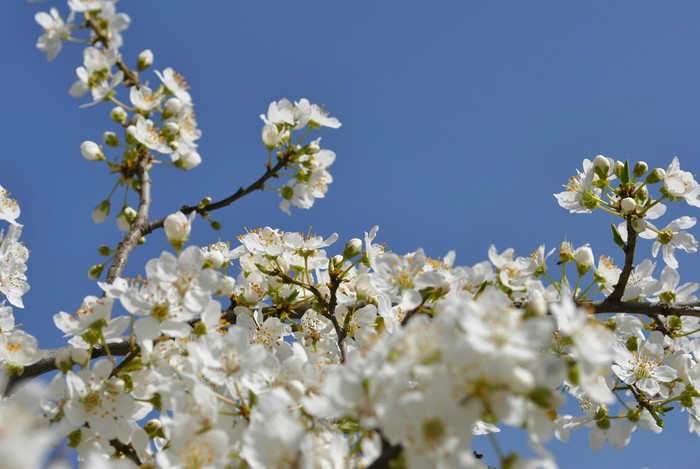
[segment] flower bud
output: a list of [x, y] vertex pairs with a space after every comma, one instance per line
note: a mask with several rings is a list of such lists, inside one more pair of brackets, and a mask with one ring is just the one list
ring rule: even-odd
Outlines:
[[593, 162], [593, 168], [595, 173], [602, 179], [607, 179], [610, 169], [610, 163], [608, 159], [602, 155], [597, 155]]
[[55, 361], [57, 369], [63, 373], [67, 373], [71, 368], [73, 363], [70, 356], [71, 352], [66, 349], [59, 349], [56, 355]]
[[336, 267], [334, 268], [340, 269], [342, 266], [344, 259], [345, 259], [344, 256], [340, 255], [337, 255], [332, 258], [332, 265]]
[[591, 249], [589, 245], [585, 245], [576, 249], [574, 253], [574, 260], [576, 264], [579, 275], [583, 275], [587, 272], [593, 267], [595, 260]]
[[635, 164], [633, 171], [633, 176], [636, 180], [636, 178], [640, 178], [642, 176], [648, 171], [648, 167], [647, 163], [643, 161], [640, 161]]
[[637, 204], [635, 200], [630, 197], [626, 197], [628, 198], [624, 198], [620, 203], [620, 206], [622, 213], [626, 214], [633, 213], [636, 208]]
[[193, 151], [180, 155], [180, 159], [175, 162], [175, 166], [176, 166], [185, 170], [193, 169], [200, 164], [202, 160], [200, 155], [196, 151]]
[[111, 119], [117, 123], [122, 125], [126, 124], [128, 116], [127, 112], [120, 106], [117, 106], [111, 110], [110, 115]]
[[92, 218], [94, 223], [98, 224], [104, 222], [109, 215], [110, 209], [111, 204], [109, 199], [106, 199], [99, 204], [92, 212]]
[[162, 129], [162, 134], [166, 137], [173, 137], [177, 135], [179, 133], [180, 129], [179, 125], [175, 122], [171, 121], [165, 124]]
[[131, 145], [134, 145], [138, 143], [138, 141], [135, 136], [136, 131], [136, 127], [133, 125], [129, 125], [126, 129], [125, 136], [126, 142]]
[[280, 134], [274, 124], [265, 124], [262, 129], [262, 140], [265, 146], [270, 150], [276, 147], [280, 142]]
[[122, 231], [129, 231], [134, 220], [136, 216], [136, 212], [133, 208], [126, 206], [128, 207], [124, 207], [117, 217], [117, 224], [118, 228]]
[[188, 219], [182, 212], [178, 211], [166, 217], [164, 224], [164, 228], [167, 239], [175, 249], [179, 251], [190, 236], [192, 216]]
[[164, 438], [166, 437], [163, 431], [161, 422], [157, 419], [152, 419], [147, 422], [144, 426], [144, 430], [148, 435], [152, 439], [157, 437]]
[[307, 148], [307, 153], [311, 155], [318, 153], [320, 150], [320, 146], [315, 142], [313, 142], [309, 144]]
[[623, 162], [619, 161], [615, 161], [614, 165], [613, 166], [613, 172], [618, 178], [622, 179], [622, 174], [624, 171], [625, 165]]
[[218, 250], [214, 249], [204, 253], [205, 258], [205, 262], [212, 268], [217, 269], [221, 268], [225, 260], [222, 252]]
[[99, 146], [95, 142], [89, 141], [85, 141], [80, 145], [82, 156], [89, 161], [97, 161], [104, 160], [105, 158]]
[[102, 137], [105, 144], [111, 147], [115, 147], [119, 146], [119, 140], [118, 136], [113, 132], [107, 131], [103, 133]]
[[104, 266], [103, 264], [98, 264], [91, 266], [88, 272], [88, 278], [92, 280], [95, 280], [99, 278], [102, 273]]
[[163, 118], [167, 119], [171, 117], [178, 116], [182, 108], [182, 102], [177, 98], [174, 97], [167, 100], [164, 105], [163, 114]]
[[154, 56], [150, 49], [146, 49], [139, 53], [137, 60], [137, 67], [138, 71], [142, 71], [149, 67], [153, 64]]
[[222, 280], [217, 291], [216, 290], [216, 295], [224, 296], [228, 296], [232, 292], [235, 285], [235, 281], [233, 277], [229, 276], [225, 276]]
[[666, 176], [666, 174], [664, 170], [660, 168], [656, 168], [650, 172], [645, 181], [649, 184], [654, 184], [664, 180]]
[[353, 238], [346, 243], [343, 254], [344, 259], [349, 259], [353, 258], [362, 252], [362, 248], [363, 244], [361, 240], [357, 238]]
[[634, 195], [636, 200], [643, 205], [643, 203], [647, 200], [648, 196], [648, 191], [647, 186], [643, 186], [641, 187], [635, 191]]
[[112, 251], [110, 247], [106, 245], [100, 245], [98, 249], [98, 254], [102, 256], [107, 256], [111, 255]]

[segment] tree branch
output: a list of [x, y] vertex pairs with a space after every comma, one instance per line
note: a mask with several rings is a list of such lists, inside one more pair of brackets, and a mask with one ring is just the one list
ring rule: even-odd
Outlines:
[[627, 242], [623, 250], [625, 254], [625, 259], [624, 266], [617, 283], [614, 287], [613, 292], [603, 301], [618, 302], [622, 298], [634, 265], [634, 258], [637, 236], [637, 232], [633, 229], [630, 216], [626, 218], [627, 238]]
[[658, 316], [700, 317], [700, 302], [682, 303], [671, 303], [661, 302], [655, 303], [625, 302], [618, 300], [611, 300], [610, 297], [600, 302], [585, 302], [580, 305], [590, 307], [594, 314], [611, 313], [627, 313], [640, 314], [651, 317]]
[[[11, 375], [8, 380], [6, 394], [9, 395], [12, 390], [19, 382], [45, 374], [57, 370], [56, 358], [61, 353], [70, 353], [76, 348], [71, 345], [68, 345], [55, 349], [40, 351], [40, 358], [34, 363], [24, 367], [23, 375]], [[109, 348], [109, 355], [114, 356], [125, 356], [131, 351], [130, 338], [121, 338], [118, 342], [112, 342], [108, 344]], [[101, 345], [97, 345], [92, 348], [91, 358], [96, 358], [108, 356], [107, 350]]]
[[[270, 179], [277, 176], [278, 172], [289, 164], [292, 155], [284, 153], [278, 158], [278, 162], [272, 167], [268, 168], [262, 176], [246, 188], [241, 187], [233, 194], [219, 201], [202, 206], [198, 205], [183, 205], [179, 211], [186, 215], [195, 212], [201, 215], [230, 205], [239, 199], [257, 190], [262, 190], [266, 182]], [[163, 228], [165, 218], [150, 222], [143, 230], [141, 235], [146, 235], [157, 229]]]
[[129, 256], [143, 234], [148, 222], [148, 218], [151, 202], [151, 180], [148, 172], [150, 164], [150, 157], [146, 155], [139, 163], [136, 169], [138, 179], [140, 183], [139, 192], [139, 204], [136, 217], [129, 231], [117, 248], [115, 258], [109, 269], [106, 281], [109, 285], [120, 276], [126, 265]]

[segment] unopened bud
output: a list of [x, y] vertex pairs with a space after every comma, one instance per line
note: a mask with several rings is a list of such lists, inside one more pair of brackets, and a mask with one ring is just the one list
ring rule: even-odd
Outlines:
[[362, 252], [362, 248], [363, 244], [361, 240], [357, 238], [353, 238], [346, 243], [343, 253], [343, 257], [346, 259], [350, 259], [353, 258]]
[[108, 217], [110, 210], [111, 203], [109, 199], [103, 201], [93, 210], [92, 214], [92, 218], [94, 223], [98, 224], [103, 222]]
[[614, 165], [613, 166], [613, 172], [618, 178], [623, 179], [623, 174], [625, 166], [623, 162], [619, 161], [615, 161]]
[[138, 141], [135, 136], [136, 128], [134, 125], [129, 125], [126, 129], [125, 136], [126, 142], [131, 145], [137, 144], [139, 142]]
[[589, 245], [584, 245], [584, 246], [577, 248], [574, 254], [574, 260], [576, 264], [579, 275], [582, 275], [589, 271], [593, 266], [595, 261], [592, 251]]
[[660, 168], [656, 168], [650, 172], [646, 179], [647, 184], [652, 184], [657, 183], [664, 180], [666, 176], [666, 174], [664, 170]]
[[635, 178], [639, 178], [645, 174], [648, 170], [648, 166], [646, 162], [642, 161], [640, 161], [635, 164], [633, 171], [633, 177]]
[[89, 141], [85, 141], [80, 145], [81, 152], [83, 157], [89, 161], [97, 161], [104, 160], [105, 158], [99, 146], [95, 142]]
[[65, 374], [70, 370], [72, 366], [71, 353], [68, 349], [59, 349], [56, 355], [56, 361], [55, 359], [56, 366], [58, 370]]
[[144, 70], [149, 67], [153, 64], [154, 56], [150, 49], [146, 49], [139, 53], [137, 60], [137, 69], [140, 71]]
[[270, 150], [276, 147], [280, 142], [280, 134], [275, 124], [265, 124], [262, 129], [262, 140], [265, 146]]
[[610, 160], [602, 155], [597, 155], [593, 162], [593, 168], [595, 173], [602, 179], [607, 179], [610, 169]]
[[109, 256], [112, 252], [111, 248], [109, 246], [105, 245], [101, 245], [100, 247], [99, 245], [98, 251], [99, 255], [104, 256]]
[[180, 129], [179, 125], [175, 122], [171, 121], [165, 124], [162, 129], [162, 134], [166, 137], [173, 137], [177, 135], [179, 133]]
[[635, 210], [637, 205], [636, 201], [632, 198], [630, 197], [626, 197], [628, 198], [624, 198], [620, 203], [620, 206], [622, 213], [627, 214], [633, 213]]
[[174, 97], [167, 100], [164, 105], [163, 116], [164, 119], [167, 119], [171, 117], [178, 116], [182, 107], [182, 102], [177, 98]]
[[117, 106], [111, 110], [110, 115], [111, 119], [117, 123], [122, 125], [126, 124], [128, 116], [127, 112], [121, 107]]
[[105, 144], [111, 147], [115, 147], [119, 146], [119, 139], [115, 132], [105, 131], [107, 132], [104, 132], [102, 137]]
[[209, 267], [216, 269], [220, 269], [223, 264], [225, 260], [222, 252], [218, 250], [211, 250], [204, 253], [205, 257], [205, 261]]
[[311, 143], [310, 143], [307, 148], [307, 153], [312, 155], [318, 153], [320, 150], [320, 146], [315, 142]]
[[91, 266], [88, 272], [88, 278], [92, 280], [95, 280], [99, 278], [102, 273], [104, 266], [103, 264], [98, 264]]
[[235, 281], [233, 277], [229, 276], [225, 276], [222, 280], [217, 291], [216, 290], [216, 295], [224, 296], [228, 296], [232, 292], [235, 285]]
[[155, 437], [165, 438], [165, 434], [164, 434], [162, 429], [162, 425], [160, 421], [156, 419], [152, 419], [147, 422], [144, 426], [144, 430], [148, 435], [152, 439], [157, 438]]
[[200, 164], [202, 160], [200, 155], [195, 151], [191, 151], [180, 156], [180, 159], [175, 162], [176, 166], [185, 170], [192, 169]]
[[117, 217], [117, 224], [118, 228], [122, 231], [129, 231], [130, 228], [136, 216], [136, 212], [133, 208], [126, 206], [128, 207], [124, 207]]
[[341, 268], [344, 260], [345, 259], [344, 256], [340, 255], [337, 255], [333, 257], [332, 260], [333, 266], [334, 264], [336, 268]]
[[166, 217], [164, 224], [164, 228], [167, 239], [175, 249], [179, 251], [187, 240], [189, 239], [191, 228], [191, 222], [194, 217], [194, 211], [189, 220], [182, 212], [178, 211]]

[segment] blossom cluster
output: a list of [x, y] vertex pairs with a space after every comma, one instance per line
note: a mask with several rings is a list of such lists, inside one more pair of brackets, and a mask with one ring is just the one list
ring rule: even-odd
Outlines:
[[[279, 192], [283, 199], [279, 207], [289, 215], [291, 205], [305, 209], [312, 208], [315, 198], [323, 198], [333, 178], [327, 170], [335, 160], [335, 152], [319, 148], [320, 138], [302, 146], [301, 143], [306, 135], [313, 129], [323, 127], [338, 129], [342, 124], [335, 118], [331, 117], [319, 106], [311, 103], [305, 98], [293, 104], [286, 98], [269, 104], [267, 115], [260, 116], [264, 123], [262, 131], [262, 139], [269, 152], [278, 151], [278, 156], [289, 158], [289, 167], [295, 171], [294, 176]], [[296, 144], [291, 144], [294, 131], [301, 131], [308, 128]]]
[[[393, 459], [409, 467], [486, 467], [480, 453], [496, 453], [503, 467], [557, 467], [545, 443], [554, 438], [567, 442], [572, 431], [589, 427], [592, 449], [625, 447], [637, 429], [660, 433], [673, 403], [688, 414], [688, 428], [700, 436], [700, 317], [696, 283], [680, 283], [676, 251], [697, 252], [697, 241], [688, 231], [697, 220], [685, 215], [659, 228], [656, 221], [666, 213], [665, 203], [683, 201], [700, 207], [700, 185], [675, 157], [667, 170], [598, 156], [567, 182], [566, 190], [554, 196], [561, 206], [575, 213], [606, 212], [615, 218], [612, 237], [625, 253], [621, 268], [606, 254], [596, 260], [590, 244], [576, 247], [566, 241], [553, 250], [540, 245], [527, 257], [491, 246], [484, 261], [468, 266], [456, 266], [454, 251], [434, 260], [421, 249], [401, 255], [376, 242], [377, 226], [337, 248], [338, 235], [322, 236], [262, 228], [207, 246], [188, 245], [194, 216], [208, 217], [212, 199], [172, 214], [159, 223], [175, 252], [166, 251], [146, 264], [143, 275], [128, 279], [116, 274], [95, 286], [100, 295], [86, 295], [76, 311], [55, 313], [54, 323], [71, 345], [58, 350], [41, 366], [58, 370], [44, 389], [17, 386], [17, 380], [42, 359], [36, 339], [16, 326], [11, 306], [0, 305], [0, 390], [4, 396], [0, 403], [0, 457], [14, 467], [39, 468], [57, 443], [74, 448], [83, 467], [299, 467], [358, 468]], [[187, 170], [200, 163], [196, 142], [200, 136], [186, 82], [170, 68], [156, 73], [161, 84], [153, 91], [138, 76], [154, 62], [150, 50], [140, 54], [134, 71], [125, 66], [119, 51], [130, 17], [116, 11], [116, 0], [68, 0], [70, 13], [65, 22], [54, 8], [35, 17], [45, 31], [36, 45], [52, 60], [74, 33], [90, 30], [90, 42], [70, 94], [118, 104], [110, 113], [123, 135], [105, 132], [102, 145], [87, 140], [80, 147], [85, 159], [104, 162], [124, 186], [139, 193], [151, 167], [167, 154], [173, 164]], [[275, 177], [280, 169], [292, 169], [292, 178], [279, 189], [282, 209], [309, 208], [328, 191], [335, 154], [306, 139], [318, 127], [339, 128], [340, 122], [306, 99], [293, 102], [283, 99], [271, 103], [263, 119], [262, 140], [269, 153], [264, 180]], [[25, 274], [28, 251], [20, 241], [19, 204], [0, 186], [0, 220], [10, 224], [7, 234], [0, 234], [0, 294], [18, 308], [29, 288]], [[504, 455], [493, 443], [504, 426], [524, 431], [535, 456]], [[131, 235], [144, 236], [149, 213], [139, 209], [144, 220], [135, 226], [136, 211], [124, 205], [116, 221]], [[634, 261], [637, 237], [652, 240], [652, 258], [661, 251], [665, 266], [657, 275], [655, 260]], [[111, 193], [92, 214], [98, 222], [109, 214]], [[117, 100], [118, 85], [129, 87], [130, 106]], [[123, 149], [122, 154], [108, 159], [105, 147]], [[90, 276], [98, 280], [105, 263], [91, 269]], [[576, 401], [581, 411], [572, 413], [566, 400]]]

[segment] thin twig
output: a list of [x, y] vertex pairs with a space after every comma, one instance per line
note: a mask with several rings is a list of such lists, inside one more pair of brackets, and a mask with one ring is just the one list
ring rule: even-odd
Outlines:
[[[262, 190], [266, 182], [270, 179], [277, 176], [277, 173], [288, 165], [291, 157], [285, 153], [280, 156], [276, 165], [267, 169], [261, 177], [246, 188], [241, 187], [233, 194], [219, 201], [210, 203], [206, 205], [185, 205], [180, 208], [180, 212], [186, 215], [195, 212], [201, 215], [230, 205], [239, 199], [257, 190]], [[157, 229], [163, 228], [164, 224], [165, 218], [153, 221], [146, 226], [142, 232], [142, 235], [146, 235]]]

